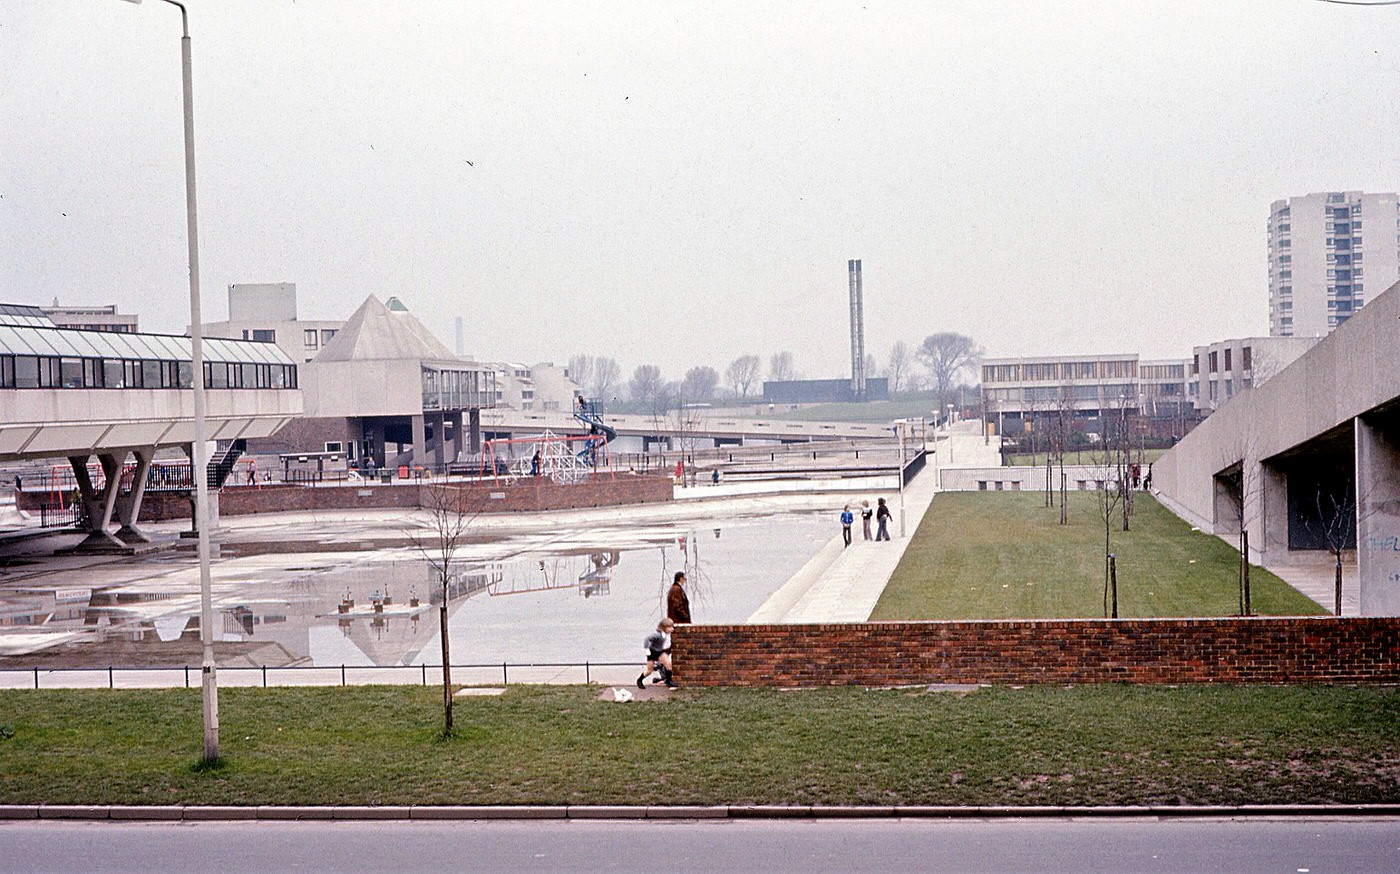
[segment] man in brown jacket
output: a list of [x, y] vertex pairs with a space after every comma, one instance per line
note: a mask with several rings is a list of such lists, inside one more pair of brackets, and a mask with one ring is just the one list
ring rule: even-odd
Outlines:
[[686, 577], [684, 571], [677, 571], [673, 583], [668, 592], [667, 601], [667, 616], [674, 624], [691, 624], [691, 617], [688, 597], [683, 587]]

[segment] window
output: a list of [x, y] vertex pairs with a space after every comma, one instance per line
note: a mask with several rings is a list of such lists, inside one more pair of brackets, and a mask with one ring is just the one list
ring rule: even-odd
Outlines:
[[313, 329], [306, 329], [304, 332], [304, 346], [308, 349], [314, 349], [318, 348], [318, 332]]
[[1232, 349], [1228, 348], [1224, 350], [1224, 371], [1232, 371]]
[[1242, 347], [1242, 369], [1245, 371], [1252, 371], [1252, 347], [1248, 346]]
[[1209, 373], [1215, 373], [1219, 371], [1218, 363], [1218, 351], [1211, 351], [1209, 354]]
[[337, 453], [343, 452], [343, 443], [340, 441], [328, 441], [324, 443], [324, 452]]
[[336, 329], [322, 329], [320, 332], [320, 338], [322, 346], [327, 345], [337, 332]]
[[267, 329], [268, 330], [258, 329], [254, 329], [251, 333], [251, 339], [260, 342], [275, 342], [276, 334], [275, 330]]
[[30, 356], [15, 356], [13, 370], [13, 384], [18, 388], [37, 388], [39, 384], [39, 358]]

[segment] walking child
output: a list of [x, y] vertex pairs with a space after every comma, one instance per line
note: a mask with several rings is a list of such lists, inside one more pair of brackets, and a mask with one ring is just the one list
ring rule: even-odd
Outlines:
[[672, 620], [664, 617], [658, 624], [656, 630], [647, 635], [643, 642], [646, 652], [646, 662], [644, 670], [636, 682], [639, 689], [645, 688], [645, 679], [654, 672], [659, 672], [658, 682], [664, 682], [668, 688], [675, 688], [671, 670], [671, 643], [670, 634], [674, 627]]

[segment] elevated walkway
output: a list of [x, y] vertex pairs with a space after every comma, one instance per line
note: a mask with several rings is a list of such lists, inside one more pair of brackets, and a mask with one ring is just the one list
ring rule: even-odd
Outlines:
[[793, 623], [862, 622], [868, 619], [938, 490], [937, 457], [930, 454], [931, 463], [907, 484], [904, 499], [905, 536], [900, 536], [900, 512], [897, 482], [892, 492], [871, 494], [872, 507], [876, 497], [885, 497], [893, 515], [889, 528], [891, 541], [864, 541], [858, 512], [850, 548], [844, 547], [839, 525], [839, 508], [833, 506], [831, 519], [834, 536], [819, 552], [748, 618], [749, 623]]

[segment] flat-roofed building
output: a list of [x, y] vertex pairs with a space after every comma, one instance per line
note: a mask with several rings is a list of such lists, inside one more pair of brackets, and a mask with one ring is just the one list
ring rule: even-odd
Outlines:
[[203, 324], [204, 336], [231, 338], [275, 343], [294, 361], [309, 362], [328, 344], [345, 324], [344, 320], [305, 320], [298, 317], [295, 282], [231, 284], [228, 288], [229, 320]]
[[1250, 337], [1224, 340], [1194, 348], [1190, 366], [1188, 393], [1195, 410], [1208, 415], [1238, 393], [1261, 384], [1285, 368], [1319, 341], [1319, 336], [1302, 337]]
[[85, 306], [81, 305], [61, 305], [56, 298], [52, 305], [39, 308], [57, 327], [123, 333], [136, 333], [139, 329], [137, 315], [118, 313], [116, 305]]

